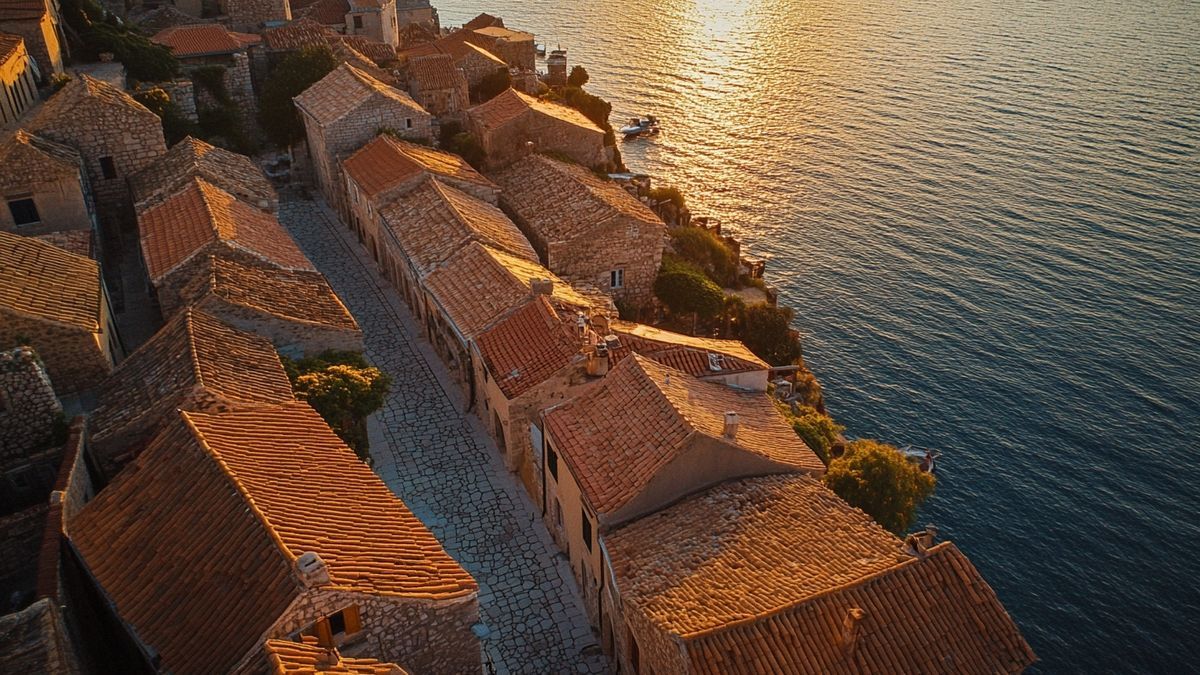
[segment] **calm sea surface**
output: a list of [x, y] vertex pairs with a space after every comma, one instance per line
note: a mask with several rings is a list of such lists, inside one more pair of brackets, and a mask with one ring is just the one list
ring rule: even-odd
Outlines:
[[824, 383], [830, 408], [852, 434], [935, 447], [945, 452], [938, 492], [921, 515], [967, 552], [1006, 604], [1040, 657], [1042, 672], [1198, 672], [1200, 652], [1200, 4], [1193, 2], [1006, 2], [687, 0], [600, 2], [580, 0], [435, 0], [445, 25], [458, 25], [484, 9], [556, 46], [592, 73], [589, 88], [614, 102], [614, 122], [648, 111], [665, 122], [661, 137], [622, 145], [628, 165], [685, 189], [695, 213], [718, 216], [768, 262], [768, 279], [796, 311], [809, 363]]

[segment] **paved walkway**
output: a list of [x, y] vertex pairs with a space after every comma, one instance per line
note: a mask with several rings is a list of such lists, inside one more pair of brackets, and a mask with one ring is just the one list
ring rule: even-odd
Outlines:
[[393, 392], [370, 424], [371, 452], [376, 472], [438, 537], [446, 548], [479, 582], [481, 619], [489, 632], [482, 642], [498, 673], [604, 673], [609, 667], [587, 622], [575, 582], [526, 493], [504, 467], [498, 451], [475, 416], [462, 411], [463, 398], [428, 344], [416, 337], [421, 334], [407, 308], [356, 241], [323, 204], [283, 194], [280, 217], [317, 268], [325, 275], [364, 329], [367, 359], [393, 377]]

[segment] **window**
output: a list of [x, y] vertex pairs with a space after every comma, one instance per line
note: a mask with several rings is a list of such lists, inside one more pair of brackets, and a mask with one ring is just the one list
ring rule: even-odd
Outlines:
[[585, 544], [589, 552], [593, 551], [592, 534], [592, 526], [586, 510], [581, 508], [581, 517], [583, 536]]
[[629, 647], [629, 659], [632, 671], [636, 674], [640, 672], [640, 656], [638, 644], [631, 630], [627, 630]]
[[615, 289], [623, 288], [624, 282], [624, 269], [615, 269], [610, 272], [610, 288]]
[[353, 27], [357, 30], [362, 30], [363, 26], [362, 16], [353, 16]]
[[553, 504], [553, 510], [554, 520], [558, 528], [561, 529], [563, 527], [562, 516], [562, 512], [561, 505], [558, 499], [555, 497]]
[[99, 161], [104, 179], [111, 179], [116, 178], [117, 175], [114, 162], [111, 156], [100, 157]]
[[550, 473], [557, 481], [558, 475], [557, 456], [554, 450], [551, 446], [547, 445], [547, 454], [546, 452], [547, 463]]
[[33, 199], [29, 197], [7, 201], [14, 223], [18, 226], [23, 226], [35, 224], [41, 221]]
[[359, 632], [362, 628], [360, 612], [356, 606], [349, 606], [330, 616], [320, 619], [297, 634], [295, 638], [298, 642], [301, 636], [311, 636], [316, 637], [319, 643], [326, 646], [339, 646], [345, 641], [346, 637]]
[[412, 129], [413, 127], [413, 120], [410, 118], [406, 118], [405, 121], [405, 128], [408, 129]]

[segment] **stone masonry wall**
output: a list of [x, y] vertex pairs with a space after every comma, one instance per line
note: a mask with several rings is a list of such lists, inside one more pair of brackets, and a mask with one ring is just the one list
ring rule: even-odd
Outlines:
[[500, 168], [528, 154], [527, 142], [533, 142], [535, 152], [555, 152], [565, 154], [585, 167], [592, 168], [605, 165], [608, 160], [608, 154], [603, 144], [604, 135], [602, 131], [583, 128], [530, 110], [504, 125], [487, 131], [478, 128], [475, 133], [481, 140], [487, 155], [487, 165], [492, 168]]
[[326, 350], [352, 351], [359, 352], [364, 349], [361, 331], [321, 326], [290, 321], [241, 306], [231, 304], [216, 296], [209, 295], [199, 303], [198, 307], [236, 328], [257, 334], [271, 341], [279, 351], [292, 358], [316, 354]]
[[237, 262], [245, 265], [259, 268], [276, 269], [277, 267], [260, 257], [236, 248], [218, 243], [210, 243], [154, 284], [155, 294], [160, 306], [162, 316], [165, 320], [184, 307], [180, 294], [184, 287], [203, 271], [207, 264], [210, 255]]
[[198, 122], [198, 114], [195, 87], [191, 79], [180, 79], [156, 84], [165, 91], [179, 108], [183, 116], [193, 123]]
[[[614, 297], [640, 302], [649, 302], [653, 295], [653, 286], [661, 261], [665, 228], [662, 224], [647, 223], [626, 217], [619, 217], [571, 241], [549, 244], [547, 252], [549, 270], [566, 279], [582, 281], [595, 286]], [[622, 289], [611, 289], [611, 270], [623, 269], [624, 284]]]
[[28, 344], [34, 348], [43, 361], [56, 392], [60, 395], [76, 393], [90, 389], [99, 383], [111, 371], [113, 363], [97, 341], [97, 335], [83, 329], [67, 327], [14, 314], [0, 308], [0, 344]]
[[263, 23], [273, 21], [285, 22], [290, 21], [292, 17], [288, 0], [222, 0], [221, 7], [228, 16], [231, 30], [243, 32], [255, 32]]
[[[24, 591], [33, 591], [36, 585], [38, 553], [41, 546], [44, 525], [48, 509], [48, 503], [41, 503], [15, 513], [0, 517], [0, 586], [18, 588]], [[2, 598], [6, 603], [9, 598]]]
[[36, 448], [49, 438], [53, 430], [55, 422], [62, 413], [62, 407], [54, 392], [50, 379], [31, 348], [18, 348], [13, 350], [0, 352], [0, 473], [14, 465], [25, 461], [29, 452]]

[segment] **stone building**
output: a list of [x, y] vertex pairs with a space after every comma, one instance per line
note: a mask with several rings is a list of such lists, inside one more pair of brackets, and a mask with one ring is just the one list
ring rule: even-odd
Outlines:
[[534, 152], [563, 154], [587, 168], [603, 168], [610, 162], [609, 153], [604, 144], [604, 132], [579, 111], [560, 104], [543, 101], [510, 88], [492, 99], [468, 110], [469, 127], [479, 140], [486, 154], [488, 167], [498, 169]]
[[[359, 35], [344, 35], [321, 23], [330, 18], [322, 15], [320, 21], [306, 16], [279, 27], [262, 31], [263, 49], [255, 51], [252, 69], [258, 78], [266, 78], [270, 69], [290, 53], [312, 46], [327, 46], [332, 50], [339, 62], [348, 62], [358, 68], [387, 83], [391, 83], [385, 73], [382, 77], [377, 67], [396, 61], [396, 50], [394, 46]], [[356, 54], [369, 60], [369, 67], [364, 67], [359, 59], [346, 59], [342, 47], [348, 47]], [[316, 12], [323, 7], [313, 7], [312, 12]]]
[[227, 16], [230, 27], [236, 31], [255, 32], [267, 25], [289, 22], [292, 18], [289, 0], [220, 0], [220, 6], [223, 14]]
[[619, 363], [587, 393], [543, 413], [543, 459], [544, 513], [552, 536], [568, 556], [594, 622], [597, 617], [595, 599], [601, 586], [601, 555], [596, 536], [626, 522], [654, 512], [683, 497], [720, 482], [741, 477], [800, 472], [821, 476], [826, 466], [799, 437], [764, 393], [742, 392], [720, 384], [703, 381], [634, 353]]
[[738, 340], [699, 337], [685, 335], [642, 324], [612, 319], [602, 328], [600, 336], [605, 338], [610, 364], [614, 365], [633, 352], [701, 380], [719, 383], [745, 391], [766, 392], [771, 367]]
[[182, 189], [194, 178], [200, 178], [246, 203], [272, 214], [278, 213], [278, 194], [260, 167], [249, 157], [226, 150], [189, 136], [175, 144], [160, 158], [129, 179], [136, 210], [142, 210]]
[[449, 36], [433, 41], [414, 46], [398, 53], [397, 57], [404, 63], [420, 57], [440, 54], [450, 56], [453, 60], [455, 67], [463, 73], [470, 88], [477, 87], [483, 79], [496, 73], [501, 70], [508, 70], [508, 66], [502, 59], [486, 50], [460, 38]]
[[514, 219], [536, 249], [543, 264], [563, 278], [591, 284], [624, 301], [640, 304], [652, 302], [654, 282], [658, 273], [666, 240], [666, 226], [654, 212], [616, 183], [599, 177], [581, 166], [564, 162], [541, 155], [530, 155], [491, 176], [502, 188], [502, 206]]
[[43, 673], [61, 675], [79, 675], [83, 672], [78, 650], [68, 629], [58, 603], [48, 598], [42, 598], [22, 610], [0, 617], [0, 661], [9, 673]]
[[83, 157], [100, 216], [113, 216], [127, 206], [129, 198], [128, 178], [164, 154], [166, 149], [160, 118], [125, 92], [87, 75], [79, 75], [46, 101], [25, 126], [29, 131], [77, 149]]
[[1019, 673], [1037, 659], [997, 597], [967, 558], [950, 541], [934, 545], [929, 532], [901, 541], [806, 475], [758, 477], [722, 484], [603, 535], [605, 589], [600, 592], [602, 645], [625, 672], [758, 674], [766, 672], [861, 673]]
[[396, 0], [396, 8], [398, 23], [401, 29], [416, 25], [434, 35], [440, 34], [440, 23], [437, 11], [431, 4], [429, 0]]
[[63, 410], [47, 374], [34, 351], [24, 346], [0, 352], [0, 514], [7, 514], [26, 507], [44, 499], [57, 474], [60, 450], [54, 443], [56, 426], [62, 419]]
[[361, 147], [385, 130], [404, 138], [433, 142], [432, 117], [407, 94], [348, 64], [342, 64], [294, 99], [304, 121], [308, 146], [316, 171], [317, 182], [329, 203], [341, 216], [344, 222], [350, 220], [345, 198], [345, 184], [339, 165], [340, 160]]
[[348, 0], [349, 10], [346, 16], [345, 31], [347, 35], [359, 35], [375, 41], [395, 47], [398, 45], [399, 31], [397, 21], [396, 0]]
[[413, 98], [434, 117], [440, 120], [456, 120], [461, 118], [463, 112], [469, 107], [470, 99], [468, 82], [463, 72], [455, 66], [453, 58], [445, 53], [410, 58], [407, 62], [408, 91]]
[[138, 211], [137, 216], [143, 258], [151, 284], [164, 316], [169, 316], [181, 306], [179, 291], [192, 280], [211, 255], [237, 260], [246, 264], [302, 271], [315, 272], [314, 268], [282, 225], [271, 215], [240, 200], [202, 178], [194, 177], [175, 193]]
[[58, 4], [55, 0], [6, 0], [0, 7], [0, 32], [19, 35], [23, 38], [26, 50], [36, 63], [37, 71], [37, 79], [43, 83], [48, 83], [52, 76], [63, 73], [63, 47], [66, 43], [62, 33]]
[[18, 35], [0, 32], [0, 87], [3, 91], [0, 101], [0, 127], [7, 126], [19, 119], [24, 112], [39, 100], [33, 61], [26, 49], [24, 39]]
[[157, 670], [179, 675], [260, 672], [265, 665], [264, 640], [313, 637], [351, 658], [367, 654], [424, 673], [481, 672], [481, 644], [470, 628], [479, 620], [478, 585], [444, 550], [436, 538], [305, 402], [295, 402], [221, 414], [181, 412], [136, 460], [81, 510], [69, 527], [70, 542], [113, 611]]
[[407, 675], [406, 671], [394, 663], [385, 663], [372, 658], [355, 658], [343, 657], [336, 647], [322, 645], [319, 637], [304, 635], [300, 641], [275, 639], [267, 641], [264, 648], [267, 662], [267, 672], [271, 675], [295, 675], [325, 673], [349, 675]]
[[110, 480], [145, 448], [159, 431], [176, 418], [175, 411], [223, 412], [294, 400], [291, 385], [271, 342], [263, 337], [237, 330], [202, 311], [189, 309], [180, 312], [126, 359], [97, 390], [97, 405], [89, 419], [89, 453], [103, 480]]
[[[263, 39], [258, 35], [231, 31], [219, 24], [191, 24], [166, 28], [150, 37], [151, 41], [169, 48], [174, 56], [178, 59], [184, 72], [190, 75], [198, 70], [219, 67], [223, 68], [221, 83], [225, 91], [241, 112], [244, 119], [252, 125], [257, 111], [257, 97], [253, 86], [251, 70], [252, 54], [258, 50]], [[220, 106], [219, 102], [208, 89], [197, 82], [193, 89], [196, 109]]]
[[350, 5], [348, 0], [297, 0], [290, 3], [294, 22], [305, 19], [314, 21], [338, 33], [346, 33], [347, 21], [347, 16], [350, 12]]
[[315, 272], [286, 270], [257, 265], [249, 265], [220, 256], [210, 256], [190, 282], [181, 289], [181, 297], [184, 303], [212, 315], [241, 330], [254, 333], [270, 340], [278, 351], [293, 358], [317, 354], [326, 350], [363, 351], [363, 336], [355, 320], [321, 274]]
[[503, 59], [511, 68], [523, 71], [532, 72], [536, 70], [536, 54], [535, 35], [526, 32], [511, 30], [498, 25], [460, 31], [463, 35], [463, 39]]
[[53, 232], [76, 231], [91, 234], [96, 228], [96, 219], [90, 189], [81, 156], [71, 147], [18, 129], [6, 135], [0, 145], [0, 193], [8, 207], [0, 210], [0, 229], [25, 235], [39, 235]]
[[4, 281], [0, 286], [0, 345], [26, 344], [34, 348], [43, 361], [59, 395], [80, 393], [97, 385], [123, 356], [123, 349], [114, 326], [107, 292], [102, 280], [99, 266], [94, 260], [70, 253], [39, 239], [0, 232], [0, 268]]

